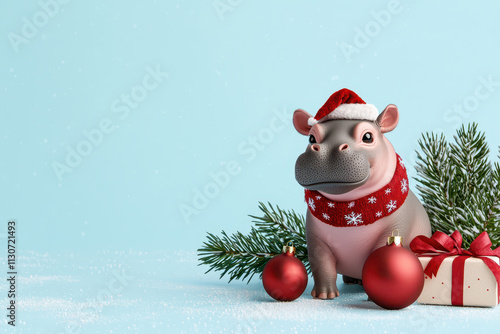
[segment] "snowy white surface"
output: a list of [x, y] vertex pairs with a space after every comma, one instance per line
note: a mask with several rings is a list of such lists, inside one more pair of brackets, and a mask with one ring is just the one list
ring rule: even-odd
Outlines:
[[[367, 296], [359, 286], [345, 286], [339, 282], [340, 298], [328, 301], [313, 300], [309, 295], [312, 285], [312, 278], [304, 295], [294, 302], [276, 302], [266, 294], [258, 278], [249, 284], [238, 282], [227, 283], [227, 279], [219, 280], [217, 274], [203, 274], [206, 268], [197, 266], [196, 252], [131, 252], [102, 252], [91, 255], [23, 253], [19, 258], [18, 305], [18, 325], [15, 333], [310, 333], [436, 333], [451, 332], [464, 333], [491, 332], [500, 326], [500, 309], [413, 305], [401, 311], [387, 311], [366, 300]], [[122, 286], [115, 274], [124, 272], [128, 277]], [[2, 324], [4, 332], [14, 332], [6, 324]], [[2, 297], [2, 305], [6, 305], [8, 298]], [[6, 285], [2, 281], [1, 288], [4, 292]]]

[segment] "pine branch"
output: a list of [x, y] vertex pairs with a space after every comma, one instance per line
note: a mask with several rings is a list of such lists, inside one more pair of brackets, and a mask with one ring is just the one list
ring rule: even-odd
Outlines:
[[489, 150], [484, 133], [478, 131], [476, 123], [466, 126], [462, 125], [457, 131], [454, 143], [448, 144], [443, 136], [425, 134], [419, 142], [423, 154], [417, 153], [417, 188], [421, 194], [423, 204], [426, 209], [434, 232], [438, 230], [449, 233], [459, 229], [463, 237], [463, 247], [469, 247], [470, 243], [483, 231], [487, 231], [494, 245], [498, 245], [500, 241], [500, 188], [500, 165], [496, 162], [493, 167], [489, 161]]
[[488, 185], [488, 190], [486, 194], [487, 199], [489, 203], [491, 203], [486, 214], [486, 219], [484, 225], [484, 230], [488, 231], [491, 240], [494, 245], [500, 245], [500, 165], [496, 162], [492, 170], [491, 177], [491, 181]]
[[262, 217], [252, 216], [255, 224], [251, 229], [249, 234], [245, 235], [239, 232], [229, 235], [222, 230], [221, 237], [207, 232], [207, 241], [203, 243], [203, 247], [198, 249], [200, 265], [209, 265], [207, 272], [213, 271], [222, 271], [220, 278], [229, 275], [229, 282], [235, 279], [249, 282], [257, 274], [261, 275], [265, 265], [271, 258], [282, 253], [282, 246], [291, 239], [296, 247], [296, 256], [305, 264], [306, 268], [310, 273], [305, 237], [305, 220], [303, 216], [297, 214], [293, 211], [284, 211], [278, 207], [274, 208], [269, 202], [267, 207], [264, 203], [259, 203], [259, 209], [264, 213]]
[[417, 174], [421, 178], [415, 178], [417, 181], [417, 188], [420, 192], [422, 197], [424, 206], [429, 215], [432, 225], [443, 231], [453, 231], [457, 228], [456, 219], [456, 209], [454, 205], [457, 190], [453, 188], [453, 184], [449, 181], [454, 178], [455, 170], [451, 165], [447, 164], [449, 160], [449, 149], [448, 144], [443, 135], [439, 137], [437, 135], [426, 133], [418, 143], [423, 153], [417, 152]]

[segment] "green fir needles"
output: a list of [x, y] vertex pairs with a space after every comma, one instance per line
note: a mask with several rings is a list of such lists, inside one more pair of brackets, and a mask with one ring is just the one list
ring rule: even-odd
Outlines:
[[498, 246], [500, 242], [500, 230], [499, 226], [500, 210], [500, 191], [499, 187], [500, 175], [500, 165], [496, 162], [492, 165], [489, 160], [489, 150], [484, 133], [477, 131], [477, 124], [473, 123], [466, 128], [463, 124], [458, 130], [453, 143], [448, 143], [443, 135], [438, 135], [426, 133], [418, 142], [423, 153], [417, 152], [417, 187], [430, 220], [433, 231], [441, 231], [448, 233], [458, 230], [463, 236], [463, 247], [468, 248], [470, 244], [481, 232], [487, 231], [494, 247]]
[[309, 273], [310, 271], [307, 255], [305, 235], [305, 220], [303, 216], [296, 214], [293, 210], [287, 211], [283, 210], [277, 206], [273, 207], [270, 203], [266, 204], [259, 202], [259, 208], [262, 212], [262, 217], [250, 216], [253, 220], [254, 226], [252, 226], [249, 234], [245, 235], [239, 232], [229, 235], [222, 230], [220, 237], [208, 232], [207, 240], [198, 251], [200, 265], [209, 265], [208, 273], [213, 270], [222, 272], [220, 278], [228, 274], [230, 283], [233, 279], [238, 279], [250, 281], [256, 273], [261, 275], [265, 265], [270, 258], [282, 253], [282, 248], [289, 240], [293, 241], [296, 251], [296, 257], [304, 263]]

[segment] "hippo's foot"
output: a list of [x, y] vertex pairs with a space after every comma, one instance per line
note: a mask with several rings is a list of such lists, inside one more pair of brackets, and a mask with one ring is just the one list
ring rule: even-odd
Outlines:
[[331, 285], [329, 285], [315, 284], [313, 289], [311, 292], [312, 297], [316, 299], [333, 299], [339, 296], [339, 292], [335, 284]]
[[362, 280], [360, 279], [354, 278], [344, 275], [343, 276], [343, 280], [344, 284], [349, 284], [347, 285], [353, 284], [357, 284], [362, 286]]

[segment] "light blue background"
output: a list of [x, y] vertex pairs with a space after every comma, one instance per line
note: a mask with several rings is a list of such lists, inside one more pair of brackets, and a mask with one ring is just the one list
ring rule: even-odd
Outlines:
[[[0, 13], [0, 130], [1, 217], [18, 220], [20, 248], [37, 252], [91, 254], [98, 250], [193, 251], [205, 240], [206, 232], [247, 232], [251, 224], [247, 214], [258, 214], [257, 201], [267, 201], [304, 213], [303, 191], [294, 178], [294, 161], [307, 145], [307, 138], [299, 135], [291, 125], [291, 113], [300, 107], [314, 114], [333, 92], [345, 86], [357, 92], [366, 102], [376, 105], [380, 111], [391, 102], [400, 109], [400, 124], [388, 137], [413, 174], [413, 160], [418, 138], [423, 131], [443, 130], [449, 137], [458, 123], [479, 122], [479, 129], [486, 132], [495, 160], [500, 137], [498, 129], [500, 94], [498, 83], [489, 92], [481, 81], [500, 82], [499, 4], [494, 2], [399, 1], [389, 23], [369, 32], [372, 36], [348, 62], [340, 46], [347, 44], [356, 45], [356, 36], [376, 22], [373, 12], [388, 11], [390, 1], [220, 1], [232, 10], [218, 13], [214, 1], [68, 1], [16, 52], [9, 38], [16, 34], [22, 36], [23, 18], [30, 20], [42, 9], [37, 1], [3, 1]], [[68, 147], [75, 149], [86, 137], [81, 133], [95, 128], [108, 117], [115, 127], [73, 171], [59, 180], [53, 169], [54, 162], [65, 163]], [[169, 76], [122, 120], [111, 105], [140, 84], [150, 68], [158, 67]], [[230, 161], [236, 161], [242, 169], [205, 206], [187, 219], [180, 214], [183, 206], [192, 206], [197, 189], [201, 191], [212, 181], [210, 175], [224, 170]], [[288, 120], [259, 151], [248, 152], [252, 137], [267, 135], [277, 113], [288, 114]], [[453, 106], [479, 102], [460, 115]], [[477, 87], [489, 96], [473, 100]]]
[[[1, 79], [0, 102], [3, 118], [1, 126], [2, 216], [19, 220], [23, 248], [86, 251], [93, 249], [195, 249], [202, 243], [206, 231], [247, 231], [250, 224], [246, 214], [257, 214], [257, 201], [267, 201], [300, 211], [305, 210], [301, 189], [294, 179], [294, 161], [308, 143], [289, 123], [249, 162], [250, 154], [240, 154], [238, 146], [268, 127], [274, 110], [291, 112], [300, 107], [314, 114], [334, 91], [347, 86], [381, 110], [389, 103], [397, 104], [401, 114], [400, 125], [388, 137], [408, 163], [421, 132], [442, 129], [450, 135], [455, 123], [476, 121], [487, 135], [493, 150], [500, 142], [497, 125], [500, 96], [499, 87], [466, 116], [453, 112], [446, 117], [445, 112], [474, 93], [481, 77], [499, 81], [499, 7], [492, 3], [435, 2], [430, 6], [424, 2], [402, 0], [387, 25], [347, 63], [340, 47], [343, 42], [355, 46], [356, 28], [363, 30], [374, 20], [372, 11], [388, 10], [389, 1], [354, 2], [241, 1], [219, 16], [213, 2], [137, 1], [69, 2], [15, 53], [8, 37], [9, 33], [22, 34], [23, 17], [30, 18], [41, 10], [37, 2], [4, 2], [0, 17]], [[52, 167], [54, 161], [64, 163], [67, 145], [73, 148], [84, 138], [81, 131], [96, 128], [101, 120], [110, 117], [118, 127], [71, 173], [64, 174], [60, 183]], [[195, 189], [203, 189], [211, 180], [209, 173], [221, 170], [221, 161], [238, 161], [242, 170], [209, 204], [186, 222], [180, 212], [180, 204], [192, 205]], [[111, 109], [112, 103], [141, 83], [147, 68], [158, 66], [170, 75], [123, 121]]]

